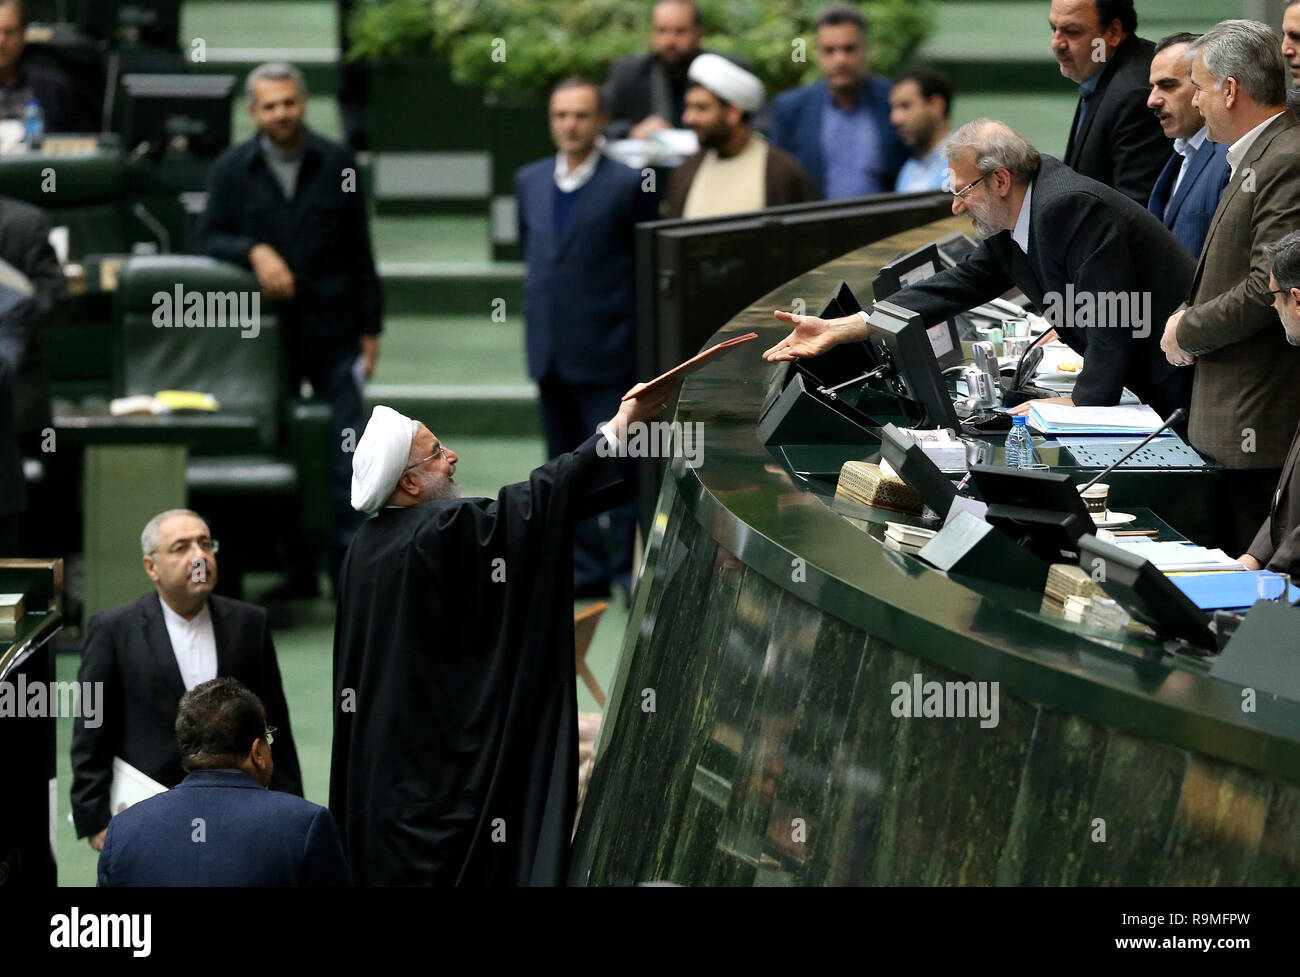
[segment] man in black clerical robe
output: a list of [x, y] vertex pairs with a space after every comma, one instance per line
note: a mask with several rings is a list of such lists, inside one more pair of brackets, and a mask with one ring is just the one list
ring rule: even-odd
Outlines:
[[618, 415], [578, 448], [534, 470], [527, 481], [503, 487], [495, 500], [461, 498], [453, 476], [458, 457], [422, 425], [385, 407], [376, 407], [354, 456], [353, 506], [377, 514], [356, 532], [341, 569], [334, 649], [335, 717], [329, 807], [339, 824], [355, 883], [373, 885], [561, 885], [565, 880], [576, 805], [577, 744], [572, 582], [573, 524], [629, 497], [634, 468], [622, 452], [630, 423], [657, 418], [672, 390], [623, 402]]

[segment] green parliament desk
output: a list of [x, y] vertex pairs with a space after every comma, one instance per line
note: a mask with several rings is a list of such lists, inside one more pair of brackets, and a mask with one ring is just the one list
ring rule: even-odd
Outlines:
[[[1294, 883], [1300, 880], [1300, 704], [1260, 691], [1255, 711], [1243, 711], [1243, 687], [1213, 677], [1199, 658], [1168, 654], [1152, 637], [1097, 631], [1047, 608], [1040, 594], [998, 583], [950, 577], [879, 542], [889, 513], [834, 500], [832, 482], [800, 478], [756, 434], [756, 422], [775, 369], [758, 355], [785, 333], [770, 311], [802, 296], [811, 310], [842, 278], [864, 302], [879, 265], [956, 227], [945, 220], [853, 252], [771, 292], [726, 324], [709, 343], [756, 329], [760, 340], [686, 380], [676, 420], [703, 424], [703, 463], [693, 469], [675, 457], [664, 481], [575, 839], [571, 884], [1049, 884]], [[1187, 531], [1177, 513], [1209, 504], [1212, 470], [1118, 472], [1106, 480], [1142, 496], [1141, 523], [1174, 540]], [[998, 684], [998, 719], [894, 716], [897, 683], [912, 684], [921, 682]]]

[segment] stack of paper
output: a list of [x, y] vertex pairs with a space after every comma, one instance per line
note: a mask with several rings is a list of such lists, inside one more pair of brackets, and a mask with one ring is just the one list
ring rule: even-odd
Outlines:
[[1209, 549], [1188, 543], [1164, 541], [1136, 540], [1116, 542], [1118, 546], [1147, 560], [1163, 572], [1245, 570], [1243, 566], [1220, 549]]
[[1061, 404], [1032, 402], [1027, 424], [1042, 434], [1119, 434], [1142, 435], [1149, 434], [1160, 428], [1164, 420], [1148, 405], [1100, 407], [1078, 407]]
[[913, 437], [926, 455], [942, 472], [965, 472], [968, 468], [965, 444], [954, 436], [950, 429], [923, 430], [917, 429], [903, 429], [903, 432]]
[[936, 531], [894, 522], [886, 522], [887, 527], [884, 539], [885, 545], [894, 550], [905, 553], [915, 554], [936, 535]]

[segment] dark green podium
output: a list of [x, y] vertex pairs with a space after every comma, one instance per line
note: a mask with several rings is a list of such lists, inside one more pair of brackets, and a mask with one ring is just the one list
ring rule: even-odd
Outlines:
[[[770, 293], [724, 326], [709, 342], [757, 329], [755, 348], [717, 363], [686, 381], [676, 419], [703, 425], [703, 462], [695, 469], [676, 458], [664, 482], [577, 833], [570, 881], [575, 884], [1223, 884], [1300, 882], [1300, 704], [1211, 677], [1203, 662], [1165, 655], [1151, 638], [1102, 634], [1045, 609], [1029, 591], [946, 576], [880, 543], [887, 513], [834, 501], [832, 487], [799, 478], [756, 436], [756, 421], [773, 370], [758, 354], [784, 333], [769, 311], [803, 297], [811, 309], [843, 278], [865, 299], [878, 266], [953, 227], [944, 221], [853, 252]], [[996, 725], [976, 716], [898, 716], [899, 689], [920, 681], [997, 691]], [[1179, 530], [1157, 493], [1146, 503]], [[1188, 475], [1145, 473], [1154, 486]]]

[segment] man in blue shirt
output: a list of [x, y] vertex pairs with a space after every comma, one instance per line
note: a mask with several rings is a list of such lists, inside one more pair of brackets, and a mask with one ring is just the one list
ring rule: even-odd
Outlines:
[[953, 92], [952, 83], [946, 74], [937, 69], [918, 66], [896, 74], [890, 94], [891, 123], [913, 154], [903, 165], [894, 188], [897, 192], [915, 192], [951, 189], [943, 146], [950, 132], [949, 118]]
[[813, 179], [824, 199], [838, 199], [892, 191], [908, 151], [889, 121], [889, 80], [868, 74], [867, 25], [858, 9], [844, 3], [828, 8], [818, 17], [816, 34], [819, 63], [825, 78], [781, 95], [773, 103], [770, 142], [794, 155]]

